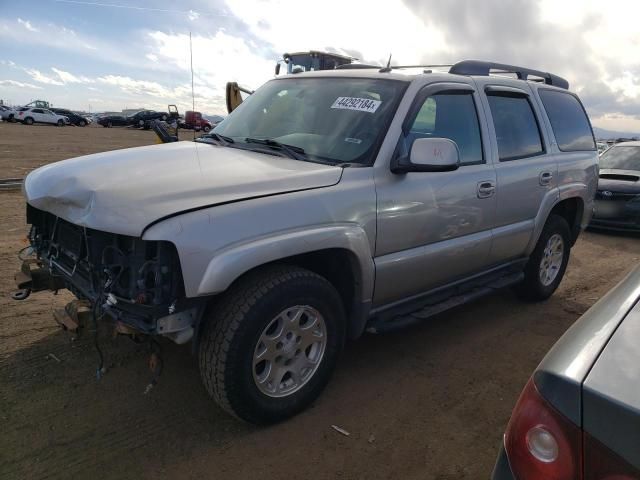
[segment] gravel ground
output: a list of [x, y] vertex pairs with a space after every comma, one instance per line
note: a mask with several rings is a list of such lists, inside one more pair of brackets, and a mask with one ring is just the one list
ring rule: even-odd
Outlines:
[[[330, 386], [312, 408], [290, 421], [268, 428], [255, 428], [232, 419], [210, 401], [200, 383], [196, 360], [188, 348], [164, 342], [165, 369], [158, 386], [145, 395], [144, 390], [150, 379], [147, 351], [124, 338], [102, 340], [111, 369], [99, 382], [95, 377], [97, 358], [89, 332], [75, 340], [56, 327], [50, 310], [64, 305], [72, 297], [67, 293], [38, 293], [22, 303], [10, 300], [14, 272], [20, 266], [15, 254], [25, 243], [24, 201], [18, 192], [0, 192], [0, 339], [0, 479], [61, 478], [220, 478], [481, 479], [489, 476], [508, 417], [522, 387], [546, 351], [576, 319], [629, 271], [640, 259], [640, 237], [585, 232], [575, 246], [567, 273], [557, 293], [544, 304], [521, 304], [508, 289], [446, 313], [410, 329], [387, 335], [368, 335], [347, 346]], [[156, 142], [153, 133], [128, 129], [31, 127], [0, 122], [0, 178], [22, 176], [35, 167], [72, 156]], [[335, 424], [351, 433], [347, 437], [330, 428]]]

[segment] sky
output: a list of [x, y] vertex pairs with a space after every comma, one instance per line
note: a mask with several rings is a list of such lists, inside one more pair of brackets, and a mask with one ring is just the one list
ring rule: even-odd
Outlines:
[[640, 132], [640, 30], [640, 1], [634, 0], [353, 0], [202, 0], [198, 1], [136, 0], [0, 0], [0, 99], [19, 105], [35, 99], [47, 100], [56, 106], [96, 112], [136, 108], [166, 109], [167, 104], [177, 104], [181, 111], [192, 108], [189, 33], [192, 37], [195, 108], [208, 114], [225, 114], [224, 87], [229, 80], [254, 89], [273, 77], [275, 64], [284, 52], [314, 49], [349, 54], [366, 63], [385, 63], [390, 53], [394, 64], [429, 64], [452, 63], [465, 59], [479, 59], [526, 66], [567, 77], [572, 90], [580, 95], [594, 125], [606, 129]]

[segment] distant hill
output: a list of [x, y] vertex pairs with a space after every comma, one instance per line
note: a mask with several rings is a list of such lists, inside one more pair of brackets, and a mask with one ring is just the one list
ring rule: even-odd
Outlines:
[[597, 139], [608, 139], [627, 138], [631, 138], [636, 137], [640, 138], [640, 134], [636, 132], [625, 132], [608, 130], [597, 127], [593, 127], [594, 133]]

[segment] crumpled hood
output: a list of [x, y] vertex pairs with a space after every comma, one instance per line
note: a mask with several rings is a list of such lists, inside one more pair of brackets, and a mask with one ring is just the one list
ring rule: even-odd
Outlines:
[[98, 230], [139, 237], [147, 225], [161, 218], [187, 210], [250, 198], [334, 185], [340, 181], [342, 168], [301, 161], [249, 151], [195, 142], [176, 142], [166, 144], [112, 151], [75, 158], [44, 166], [30, 173], [24, 182], [24, 192], [28, 203], [39, 209], [47, 211], [75, 224]]

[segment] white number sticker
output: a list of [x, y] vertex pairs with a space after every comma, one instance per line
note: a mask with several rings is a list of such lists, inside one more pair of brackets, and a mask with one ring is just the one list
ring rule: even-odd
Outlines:
[[378, 100], [374, 100], [362, 98], [350, 97], [338, 97], [330, 108], [335, 109], [344, 109], [368, 112], [373, 114], [378, 108], [382, 102]]

